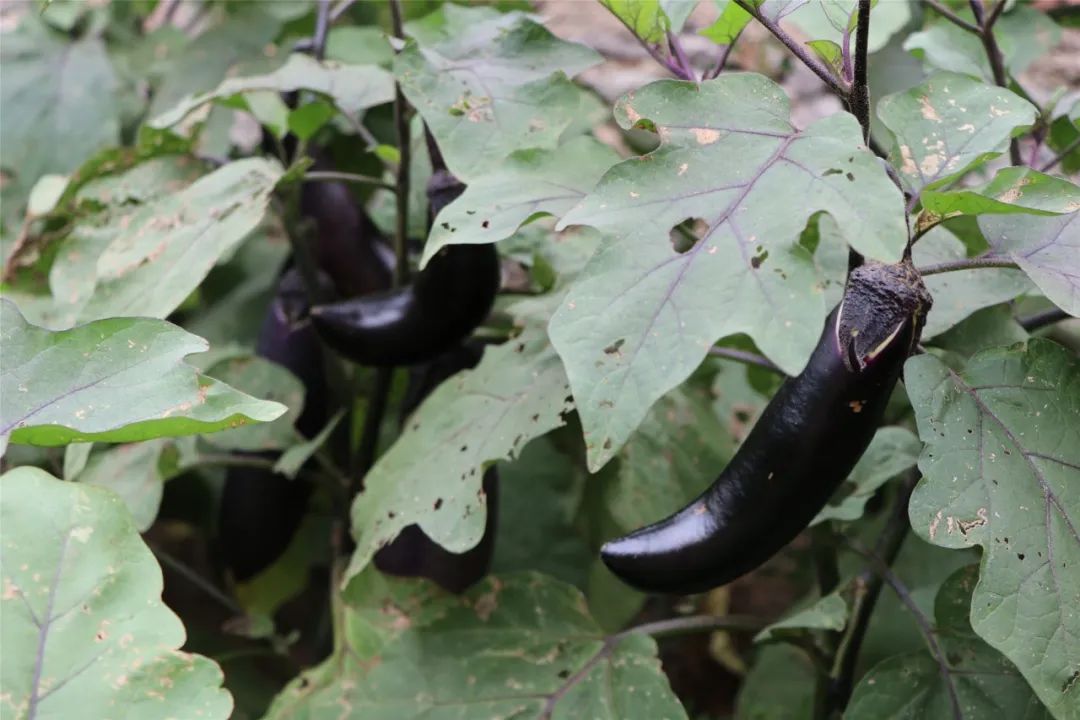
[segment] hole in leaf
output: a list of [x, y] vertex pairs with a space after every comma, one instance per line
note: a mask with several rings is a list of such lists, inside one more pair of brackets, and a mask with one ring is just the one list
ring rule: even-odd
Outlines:
[[670, 239], [672, 246], [676, 253], [683, 254], [691, 250], [699, 241], [701, 232], [706, 225], [703, 220], [695, 218], [687, 218], [673, 227], [669, 234]]

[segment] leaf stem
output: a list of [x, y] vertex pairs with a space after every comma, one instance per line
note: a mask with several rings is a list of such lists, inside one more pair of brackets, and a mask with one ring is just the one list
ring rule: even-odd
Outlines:
[[694, 615], [690, 616], [672, 618], [638, 625], [619, 632], [610, 638], [616, 642], [632, 635], [647, 634], [657, 639], [718, 630], [732, 630], [758, 632], [768, 624], [758, 618], [745, 615]]
[[669, 47], [683, 75], [690, 81], [697, 82], [696, 74], [676, 34], [668, 31], [667, 36]]
[[[883, 577], [866, 567], [854, 580], [854, 595], [852, 616], [840, 641], [831, 672], [831, 685], [826, 704], [830, 712], [839, 713], [846, 707], [851, 695], [858, 656], [882, 587]], [[898, 555], [909, 530], [909, 525], [907, 513], [910, 496], [919, 478], [918, 473], [914, 471], [907, 474], [894, 501], [889, 518], [875, 546], [875, 553], [886, 567], [891, 566]]]
[[867, 559], [874, 570], [890, 587], [910, 613], [924, 638], [938, 667], [947, 691], [952, 717], [956, 720], [964, 720], [956, 687], [946, 657], [937, 640], [936, 633], [929, 619], [917, 604], [906, 586], [883, 560], [873, 552], [852, 543], [850, 546], [853, 551]]
[[[394, 245], [396, 260], [394, 271], [394, 285], [399, 286], [407, 282], [409, 278], [409, 272], [407, 252], [408, 213], [411, 157], [411, 140], [409, 130], [409, 108], [403, 93], [400, 82], [395, 82], [395, 96], [393, 108], [394, 122], [398, 144], [399, 156], [396, 178], [396, 223]], [[403, 16], [400, 0], [390, 0], [390, 5], [394, 37], [404, 41]]]
[[798, 42], [780, 27], [778, 23], [763, 15], [757, 6], [750, 0], [734, 0], [739, 6], [753, 17], [760, 23], [790, 51], [839, 96], [846, 102], [849, 98], [849, 90], [841, 81], [837, 79], [825, 65], [811, 54], [804, 45]]
[[859, 0], [857, 14], [856, 38], [853, 79], [850, 91], [849, 103], [852, 113], [862, 126], [864, 142], [869, 143], [870, 127], [870, 109], [869, 88], [867, 74], [868, 39], [871, 11], [871, 0]]
[[217, 602], [234, 615], [246, 615], [246, 611], [237, 604], [234, 600], [208, 580], [194, 570], [153, 543], [146, 542], [155, 556], [160, 562], [182, 577], [205, 594]]
[[1011, 259], [1005, 257], [989, 255], [983, 255], [975, 257], [944, 262], [923, 267], [917, 269], [920, 274], [924, 276], [981, 268], [1004, 268], [1015, 269], [1019, 266]]
[[1025, 331], [1031, 332], [1072, 317], [1065, 311], [1056, 307], [1055, 307], [1024, 317], [1018, 318], [1017, 322], [1023, 327]]
[[330, 0], [318, 0], [315, 29], [312, 44], [312, 51], [314, 58], [318, 61], [322, 61], [325, 56], [326, 45], [330, 20]]
[[370, 185], [394, 191], [396, 191], [396, 185], [374, 177], [353, 173], [334, 171], [313, 171], [305, 173], [303, 182], [334, 181], [342, 181], [355, 184]]
[[713, 356], [759, 367], [781, 375], [785, 374], [781, 369], [765, 357], [755, 353], [734, 348], [722, 347], [711, 347], [707, 353]]
[[703, 75], [703, 79], [714, 79], [720, 75], [725, 68], [731, 54], [732, 54], [735, 44], [741, 36], [742, 30], [740, 30], [732, 40], [722, 49], [721, 54], [715, 67]]
[[371, 394], [366, 407], [360, 441], [352, 471], [353, 482], [350, 491], [350, 497], [355, 496], [362, 488], [364, 478], [375, 463], [382, 424], [387, 410], [393, 375], [393, 368], [377, 368]]
[[1056, 156], [1039, 168], [1039, 172], [1047, 172], [1060, 162], [1066, 157], [1074, 151], [1080, 148], [1080, 135], [1061, 150]]
[[936, 0], [923, 0], [923, 3], [934, 10], [935, 12], [955, 25], [975, 35], [981, 35], [981, 31], [979, 27], [965, 20], [941, 3]]
[[[992, 28], [1003, 8], [1006, 0], [999, 0], [988, 16], [984, 12], [983, 0], [968, 0], [979, 29], [979, 35], [985, 50], [995, 82], [1000, 87], [1008, 89], [1009, 85], [1008, 76], [1004, 66], [1003, 56], [998, 45]], [[1016, 138], [1010, 138], [1010, 161], [1013, 166], [1018, 166], [1022, 164], [1019, 143]]]

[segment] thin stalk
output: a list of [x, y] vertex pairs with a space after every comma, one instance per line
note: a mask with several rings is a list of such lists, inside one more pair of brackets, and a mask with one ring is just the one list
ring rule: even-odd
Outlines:
[[924, 4], [933, 9], [935, 12], [955, 25], [975, 35], [981, 35], [981, 31], [979, 27], [962, 18], [947, 7], [936, 0], [923, 0]]
[[1004, 257], [986, 255], [940, 263], [918, 268], [918, 272], [924, 276], [981, 268], [1006, 268], [1015, 269], [1019, 266], [1012, 260]]
[[[396, 177], [396, 223], [394, 245], [396, 260], [394, 271], [394, 285], [399, 286], [405, 284], [409, 278], [409, 272], [407, 252], [408, 213], [411, 157], [411, 143], [409, 131], [409, 109], [400, 84], [395, 82], [394, 121], [399, 151], [399, 160]], [[394, 37], [404, 40], [403, 17], [400, 0], [390, 0], [390, 4]]]
[[303, 182], [332, 181], [342, 181], [356, 184], [369, 185], [390, 190], [396, 190], [396, 185], [377, 178], [359, 174], [335, 171], [313, 171], [305, 173]]
[[154, 544], [148, 542], [150, 549], [162, 564], [171, 569], [209, 597], [213, 599], [230, 612], [236, 615], [246, 615], [245, 611], [234, 600], [208, 580], [184, 563]]
[[[846, 707], [853, 688], [855, 671], [859, 653], [880, 593], [883, 582], [881, 575], [866, 567], [855, 579], [852, 615], [847, 627], [839, 642], [830, 676], [831, 682], [826, 705], [830, 713], [839, 713]], [[875, 547], [875, 553], [886, 566], [891, 566], [899, 553], [909, 530], [908, 503], [912, 492], [919, 478], [918, 472], [910, 472], [905, 478], [894, 501], [889, 518]]]
[[667, 36], [669, 47], [684, 76], [691, 81], [697, 82], [696, 74], [676, 34], [669, 32]]
[[330, 14], [330, 23], [332, 24], [342, 16], [357, 0], [341, 0], [334, 8]]
[[1025, 331], [1032, 332], [1060, 321], [1073, 317], [1061, 309], [1054, 307], [1022, 318], [1018, 318], [1017, 322], [1023, 327]]
[[667, 619], [633, 626], [610, 637], [616, 642], [632, 635], [645, 634], [657, 639], [718, 630], [734, 630], [756, 632], [764, 628], [768, 624], [758, 618], [742, 615], [696, 615]]
[[871, 0], [859, 0], [856, 31], [856, 40], [854, 64], [854, 71], [849, 103], [852, 113], [862, 126], [864, 142], [869, 143], [870, 125], [870, 106], [869, 89], [867, 73], [868, 40], [871, 12]]
[[846, 102], [849, 96], [849, 90], [843, 83], [833, 76], [830, 70], [807, 50], [805, 46], [798, 42], [784, 31], [777, 23], [763, 15], [755, 4], [749, 0], [735, 0], [736, 4], [746, 11], [767, 29], [827, 85]]
[[741, 35], [742, 30], [733, 38], [731, 42], [722, 49], [721, 54], [715, 67], [703, 75], [703, 79], [714, 79], [720, 75], [725, 68], [736, 43]]
[[763, 356], [754, 353], [733, 348], [721, 347], [711, 347], [707, 353], [713, 356], [763, 368], [781, 375], [785, 374], [780, 368]]
[[318, 0], [315, 30], [312, 42], [314, 58], [319, 61], [323, 60], [325, 56], [326, 45], [330, 20], [330, 0]]
[[686, 80], [692, 80], [692, 78], [687, 76], [682, 67], [676, 62], [666, 57], [660, 52], [658, 48], [651, 45], [646, 41], [635, 33], [632, 27], [624, 21], [621, 17], [613, 14], [657, 63], [664, 67], [679, 79]]
[[1047, 172], [1055, 166], [1071, 153], [1080, 148], [1080, 136], [1075, 139], [1059, 152], [1056, 156], [1039, 168], [1040, 172]]
[[[1001, 11], [1001, 7], [995, 7], [988, 17], [985, 12], [982, 0], [968, 0], [979, 29], [979, 36], [983, 44], [992, 72], [996, 85], [1008, 89], [1009, 85], [1008, 75], [1005, 69], [1003, 57], [993, 32], [993, 25]], [[1019, 143], [1016, 138], [1011, 138], [1010, 143], [1010, 161], [1013, 166], [1018, 166], [1022, 164]], [[999, 0], [999, 5], [1003, 6], [1005, 0]]]
[[350, 492], [350, 498], [362, 489], [364, 478], [375, 463], [383, 420], [387, 410], [393, 375], [393, 368], [377, 368], [371, 394], [366, 408], [360, 442], [356, 455], [355, 466], [352, 470], [353, 483]]

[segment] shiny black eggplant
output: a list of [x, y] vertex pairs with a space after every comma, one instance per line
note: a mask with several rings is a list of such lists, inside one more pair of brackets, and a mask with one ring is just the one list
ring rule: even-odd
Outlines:
[[911, 264], [887, 265], [871, 262], [852, 270], [841, 304], [828, 317], [821, 337], [804, 371], [781, 386], [732, 460], [712, 485], [685, 508], [667, 518], [603, 545], [601, 556], [606, 565], [625, 582], [645, 591], [679, 594], [701, 592], [723, 585], [760, 566], [804, 530], [850, 472], [872, 439], [907, 358], [917, 342], [931, 299]]
[[[487, 511], [484, 535], [478, 545], [463, 553], [452, 553], [428, 538], [418, 526], [412, 525], [404, 529], [392, 542], [378, 551], [374, 557], [375, 566], [384, 573], [409, 577], [424, 577], [434, 581], [448, 591], [460, 593], [484, 577], [489, 571], [494, 551], [494, 540], [496, 531], [499, 481], [496, 466], [491, 466], [486, 470], [482, 479], [482, 486], [486, 499]], [[482, 346], [478, 343], [468, 343], [454, 348], [430, 362], [410, 369], [410, 376], [403, 402], [401, 417], [402, 424], [421, 402], [443, 382], [461, 370], [474, 367], [482, 356]]]
[[[343, 356], [364, 366], [405, 366], [429, 360], [450, 349], [469, 336], [489, 314], [500, 285], [500, 264], [494, 244], [445, 246], [416, 277], [411, 284], [381, 293], [364, 295], [313, 307], [311, 313], [313, 323], [324, 342]], [[436, 171], [427, 189], [432, 217], [463, 192], [464, 186], [445, 171]]]

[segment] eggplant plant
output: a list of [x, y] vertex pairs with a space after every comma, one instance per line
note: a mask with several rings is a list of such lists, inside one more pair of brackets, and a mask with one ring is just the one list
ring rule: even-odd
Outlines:
[[0, 12], [0, 336], [0, 714], [17, 718], [508, 718], [1080, 719], [1080, 99], [1067, 62], [1080, 40], [1077, 7], [1061, 0], [602, 0], [591, 2], [392, 0], [150, 0], [83, 3], [25, 0]]

